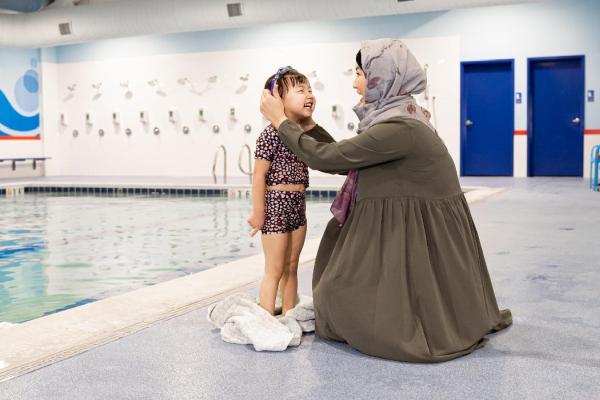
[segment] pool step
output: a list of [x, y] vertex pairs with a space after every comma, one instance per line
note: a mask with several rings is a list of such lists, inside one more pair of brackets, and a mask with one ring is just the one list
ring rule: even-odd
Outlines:
[[4, 188], [2, 189], [4, 190], [0, 191], [0, 195], [4, 194], [7, 197], [11, 197], [24, 195], [25, 193], [25, 187], [21, 186], [9, 186]]
[[228, 190], [228, 198], [233, 199], [249, 199], [251, 198], [252, 190], [250, 189], [239, 189], [231, 188], [229, 189]]

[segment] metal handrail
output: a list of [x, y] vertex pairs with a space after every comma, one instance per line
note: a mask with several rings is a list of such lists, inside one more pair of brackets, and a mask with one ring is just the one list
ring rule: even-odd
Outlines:
[[220, 145], [217, 149], [214, 156], [212, 168], [213, 180], [215, 184], [217, 183], [216, 166], [218, 158], [219, 153], [222, 148], [223, 152], [223, 165], [224, 169], [223, 174], [223, 183], [227, 184], [227, 151], [224, 145]]
[[[244, 144], [241, 149], [239, 154], [238, 161], [238, 165], [241, 172], [249, 176], [250, 183], [252, 183], [252, 177], [253, 173], [252, 168], [252, 163], [251, 158], [252, 158], [250, 146], [248, 144]], [[247, 149], [248, 159], [248, 167], [249, 165], [248, 171], [245, 171], [242, 165], [242, 158], [244, 149]]]

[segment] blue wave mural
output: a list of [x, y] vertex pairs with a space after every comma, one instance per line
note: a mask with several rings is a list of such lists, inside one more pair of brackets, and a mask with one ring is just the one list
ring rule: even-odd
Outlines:
[[[5, 91], [0, 90], [0, 137], [8, 138], [13, 137], [17, 138], [28, 135], [31, 136], [39, 136], [40, 118], [39, 111], [39, 78], [37, 70], [38, 62], [36, 58], [29, 59], [30, 66], [26, 70], [13, 85], [14, 97], [16, 104], [12, 104]], [[37, 112], [35, 115], [25, 115], [22, 113], [32, 113]]]
[[39, 128], [39, 114], [27, 117], [19, 113], [12, 105], [4, 93], [0, 89], [0, 124], [7, 128], [17, 131], [30, 131]]

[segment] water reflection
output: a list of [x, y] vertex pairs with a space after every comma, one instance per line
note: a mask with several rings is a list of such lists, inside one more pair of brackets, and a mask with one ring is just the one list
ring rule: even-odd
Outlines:
[[[251, 211], [251, 200], [228, 200], [223, 198], [70, 196], [47, 195], [27, 195], [22, 197], [0, 199], [0, 315], [0, 321], [21, 322], [69, 307], [187, 274], [197, 272], [237, 259], [256, 254], [260, 251], [260, 236], [250, 237], [246, 220]], [[309, 225], [309, 238], [320, 236], [329, 218], [329, 201], [309, 201], [307, 209]]]

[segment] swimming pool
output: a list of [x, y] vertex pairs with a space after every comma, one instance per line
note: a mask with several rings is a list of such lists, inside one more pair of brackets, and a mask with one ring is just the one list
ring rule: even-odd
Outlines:
[[[0, 199], [0, 322], [18, 323], [127, 291], [203, 270], [261, 252], [260, 235], [250, 238], [246, 220], [251, 210], [250, 200], [218, 197], [107, 195], [72, 195], [41, 193]], [[329, 210], [331, 199], [309, 199], [307, 203], [308, 238], [316, 238], [321, 235], [330, 217]]]

